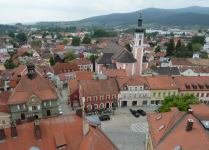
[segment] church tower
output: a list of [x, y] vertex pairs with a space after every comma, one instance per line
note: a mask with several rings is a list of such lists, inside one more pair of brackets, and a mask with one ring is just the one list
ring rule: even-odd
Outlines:
[[142, 10], [140, 13], [140, 18], [138, 20], [138, 27], [135, 28], [134, 40], [133, 53], [134, 58], [137, 60], [135, 67], [135, 74], [137, 75], [142, 74], [142, 70], [143, 56], [143, 49], [142, 45], [143, 47], [144, 33], [144, 28], [142, 26], [142, 21], [141, 14]]

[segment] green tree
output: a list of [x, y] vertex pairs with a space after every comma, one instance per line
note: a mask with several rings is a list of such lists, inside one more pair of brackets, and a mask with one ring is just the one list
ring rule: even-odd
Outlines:
[[57, 39], [60, 39], [64, 37], [60, 34], [57, 34]]
[[161, 112], [168, 112], [170, 111], [170, 107], [176, 107], [181, 111], [187, 111], [189, 109], [189, 105], [192, 104], [201, 104], [201, 102], [197, 99], [193, 93], [191, 94], [184, 94], [183, 96], [175, 95], [167, 96], [163, 98], [165, 99], [161, 102], [162, 106], [158, 107], [158, 111]]
[[176, 46], [176, 52], [180, 51], [181, 44], [181, 40], [179, 39]]
[[156, 52], [154, 53], [161, 52], [161, 47], [159, 45], [155, 48], [154, 52]]
[[55, 65], [55, 59], [52, 57], [50, 57], [50, 61], [49, 59], [51, 66], [53, 66]]
[[168, 42], [166, 42], [165, 41], [164, 46], [168, 46]]
[[193, 46], [192, 42], [189, 42], [186, 47], [187, 47], [187, 48], [189, 52], [193, 52]]
[[180, 52], [183, 53], [187, 52], [187, 49], [185, 45], [183, 44], [182, 43], [179, 49]]
[[77, 52], [73, 50], [71, 50], [65, 53], [67, 56], [66, 60], [65, 58], [65, 63], [66, 63], [75, 59], [77, 59], [75, 58], [79, 55], [75, 54]]
[[170, 56], [174, 55], [175, 51], [175, 46], [174, 41], [175, 40], [171, 39], [170, 40], [167, 47], [166, 52], [168, 55], [169, 56]]
[[23, 33], [18, 33], [16, 36], [17, 43], [18, 42], [22, 42], [27, 41], [27, 38], [25, 34]]
[[204, 45], [206, 43], [205, 38], [205, 36], [193, 36], [191, 40], [192, 43], [194, 44], [198, 43], [202, 45]]
[[193, 44], [193, 52], [200, 52], [202, 48], [202, 45], [198, 43], [194, 43], [196, 44]]
[[99, 43], [99, 39], [98, 41], [97, 39], [96, 44]]
[[34, 39], [31, 43], [31, 46], [41, 46], [41, 41], [35, 40]]
[[203, 52], [202, 53], [201, 58], [203, 59], [208, 58], [208, 55], [206, 51], [205, 51]]
[[157, 68], [157, 66], [153, 65], [148, 68]]
[[17, 68], [21, 63], [19, 61], [16, 65]]
[[6, 69], [14, 69], [16, 66], [14, 63], [12, 58], [9, 58], [5, 64], [4, 65]]
[[54, 34], [55, 33], [51, 32], [52, 39], [54, 39]]
[[95, 60], [100, 56], [96, 55], [90, 55], [90, 57], [86, 59], [90, 60], [91, 60], [91, 61], [93, 64], [93, 70], [95, 70]]
[[70, 42], [66, 39], [64, 39], [63, 42], [64, 45], [68, 44]]
[[13, 38], [15, 37], [15, 36], [14, 32], [9, 32], [9, 34], [8, 35]]
[[125, 46], [125, 47], [131, 54], [132, 51], [129, 43], [126, 43]]
[[84, 40], [83, 38], [83, 43], [86, 44], [90, 44], [91, 42], [91, 37], [90, 39], [88, 35], [85, 35]]
[[199, 29], [198, 32], [201, 33], [202, 33], [202, 29]]
[[80, 42], [80, 38], [78, 37], [73, 37], [71, 45], [79, 46]]

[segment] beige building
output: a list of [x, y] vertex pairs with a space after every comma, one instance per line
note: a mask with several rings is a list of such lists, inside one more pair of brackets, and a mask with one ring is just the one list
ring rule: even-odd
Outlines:
[[89, 71], [93, 71], [93, 63], [91, 61], [84, 58], [80, 58], [82, 59], [75, 59], [69, 62], [75, 63], [74, 64], [78, 65], [80, 71], [84, 71], [82, 70]]
[[0, 128], [6, 128], [11, 127], [10, 118], [10, 114], [6, 113], [1, 113], [0, 111]]

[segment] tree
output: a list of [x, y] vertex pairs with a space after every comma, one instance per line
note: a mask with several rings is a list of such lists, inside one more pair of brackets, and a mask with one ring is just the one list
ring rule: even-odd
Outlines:
[[71, 50], [65, 53], [67, 56], [66, 60], [65, 58], [65, 63], [66, 63], [75, 59], [77, 59], [75, 58], [79, 55], [75, 54], [77, 52], [73, 50]]
[[127, 43], [126, 45], [125, 43], [125, 47], [131, 54], [132, 51], [129, 43]]
[[19, 61], [16, 65], [17, 68], [21, 63]]
[[148, 68], [157, 68], [157, 66], [153, 65]]
[[19, 33], [16, 35], [16, 39], [18, 42], [22, 42], [27, 41], [27, 38], [25, 34], [23, 33]]
[[199, 29], [198, 32], [201, 33], [202, 33], [202, 29]]
[[179, 39], [176, 46], [176, 52], [180, 51], [181, 44], [181, 40]]
[[203, 59], [208, 58], [208, 54], [205, 50], [204, 52], [202, 52], [201, 58]]
[[200, 52], [202, 48], [202, 45], [198, 43], [194, 43], [196, 44], [193, 44], [193, 52]]
[[66, 39], [64, 39], [63, 42], [64, 45], [68, 44], [70, 42]]
[[52, 39], [54, 39], [54, 34], [55, 33], [51, 32]]
[[79, 46], [80, 42], [80, 38], [78, 37], [73, 37], [71, 45]]
[[34, 39], [31, 43], [31, 46], [41, 46], [41, 41], [35, 40]]
[[168, 46], [168, 42], [166, 42], [165, 41], [164, 46]]
[[9, 32], [9, 34], [8, 35], [13, 38], [15, 37], [15, 36], [14, 32]]
[[97, 39], [96, 44], [99, 43], [99, 39], [98, 41]]
[[183, 53], [187, 52], [187, 49], [185, 45], [183, 44], [182, 43], [179, 49], [180, 52]]
[[53, 66], [55, 65], [55, 59], [52, 57], [50, 57], [50, 61], [49, 59], [51, 66]]
[[189, 42], [186, 47], [187, 47], [187, 48], [189, 52], [193, 52], [193, 46], [192, 42]]
[[96, 55], [90, 55], [90, 57], [86, 59], [90, 60], [91, 60], [91, 61], [93, 64], [93, 70], [95, 70], [95, 60], [100, 56]]
[[91, 37], [90, 39], [88, 35], [85, 35], [85, 36], [82, 42], [85, 44], [90, 44], [91, 42]]
[[161, 47], [159, 45], [155, 48], [154, 52], [156, 52], [154, 53], [161, 52]]
[[205, 36], [193, 36], [191, 40], [192, 43], [194, 44], [198, 43], [202, 45], [204, 45], [206, 43], [205, 38]]
[[201, 102], [197, 99], [193, 93], [191, 94], [184, 94], [183, 96], [175, 95], [167, 96], [163, 98], [165, 99], [161, 102], [162, 106], [158, 107], [158, 111], [161, 112], [166, 112], [170, 111], [170, 107], [176, 107], [181, 111], [187, 111], [189, 109], [189, 105], [192, 104], [201, 104]]
[[57, 34], [57, 39], [60, 39], [64, 37], [60, 34]]
[[8, 62], [4, 64], [5, 68], [8, 69], [14, 69], [16, 66], [14, 63], [12, 58], [10, 58], [6, 61]]
[[171, 39], [170, 40], [167, 47], [166, 52], [168, 55], [168, 56], [172, 56], [175, 52], [175, 46], [174, 41], [175, 40]]

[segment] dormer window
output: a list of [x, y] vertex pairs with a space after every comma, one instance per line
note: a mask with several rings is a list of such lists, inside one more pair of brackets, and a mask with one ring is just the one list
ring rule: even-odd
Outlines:
[[63, 71], [66, 72], [66, 70]]
[[206, 83], [204, 83], [207, 89], [209, 89], [209, 85]]
[[59, 71], [62, 72], [62, 70]]
[[191, 85], [192, 85], [194, 89], [197, 89], [197, 85], [196, 85], [192, 83]]
[[202, 89], [205, 87], [199, 83], [198, 84], [199, 88]]
[[190, 90], [190, 84], [189, 86], [186, 82], [185, 85], [188, 90], [189, 88]]

